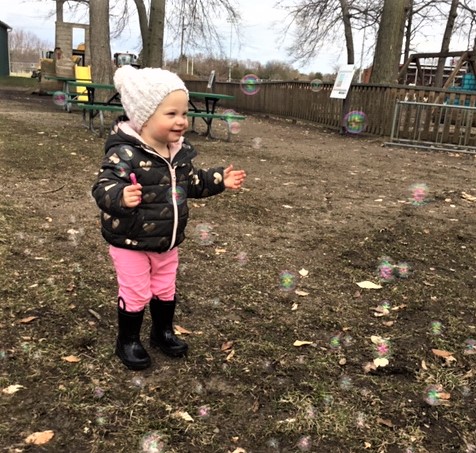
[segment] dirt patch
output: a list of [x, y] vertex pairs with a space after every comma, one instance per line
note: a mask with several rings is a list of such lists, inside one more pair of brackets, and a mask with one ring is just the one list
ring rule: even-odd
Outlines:
[[[15, 394], [2, 393], [0, 404], [0, 435], [3, 451], [94, 452], [320, 452], [475, 452], [474, 422], [476, 418], [475, 347], [476, 332], [475, 161], [472, 155], [439, 153], [382, 147], [382, 139], [365, 136], [342, 136], [319, 127], [263, 117], [248, 117], [230, 143], [189, 134], [199, 153], [196, 163], [204, 167], [231, 162], [249, 173], [244, 190], [204, 200], [193, 200], [187, 241], [182, 246], [178, 287], [181, 300], [176, 323], [191, 333], [185, 335], [191, 350], [187, 360], [171, 360], [152, 350], [153, 368], [142, 373], [125, 370], [112, 352], [116, 330], [115, 278], [98, 225], [98, 212], [89, 191], [102, 156], [103, 141], [83, 128], [79, 111], [68, 114], [52, 104], [51, 98], [32, 95], [27, 90], [0, 90], [0, 155], [2, 166], [0, 218], [0, 330], [0, 388], [23, 385]], [[53, 430], [54, 438], [39, 448], [24, 443], [30, 433]], [[376, 347], [389, 364], [375, 368]], [[356, 285], [367, 280], [380, 285], [381, 289], [365, 289]], [[206, 240], [195, 231], [204, 222], [209, 228]], [[145, 345], [151, 322], [147, 316], [143, 330]], [[215, 131], [220, 138], [227, 135], [222, 123]], [[387, 272], [392, 278], [383, 283], [379, 277]]]

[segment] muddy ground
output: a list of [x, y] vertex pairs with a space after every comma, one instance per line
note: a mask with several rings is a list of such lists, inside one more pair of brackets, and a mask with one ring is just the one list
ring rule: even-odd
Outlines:
[[[476, 387], [476, 265], [476, 161], [473, 155], [383, 147], [384, 138], [364, 134], [344, 136], [319, 127], [273, 118], [248, 116], [229, 143], [222, 123], [216, 128], [217, 141], [188, 133], [199, 153], [195, 164], [206, 167], [231, 163], [248, 171], [244, 189], [204, 200], [190, 200], [192, 208], [187, 241], [182, 245], [178, 289], [180, 300], [176, 323], [191, 347], [187, 359], [172, 360], [150, 349], [154, 367], [141, 373], [126, 370], [113, 353], [116, 325], [116, 281], [98, 225], [98, 212], [89, 191], [102, 156], [103, 140], [82, 127], [80, 112], [66, 113], [46, 96], [31, 95], [31, 89], [0, 88], [0, 157], [1, 161], [0, 224], [0, 443], [2, 452], [174, 452], [178, 453], [349, 452], [476, 452]], [[142, 330], [146, 346], [150, 320], [147, 316]], [[361, 282], [372, 282], [381, 288], [360, 288]], [[44, 436], [31, 443], [33, 432]], [[205, 224], [207, 234], [195, 234]]]

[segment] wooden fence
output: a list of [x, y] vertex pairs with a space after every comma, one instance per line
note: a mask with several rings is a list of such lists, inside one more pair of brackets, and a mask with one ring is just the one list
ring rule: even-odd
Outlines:
[[[333, 83], [322, 83], [320, 91], [313, 91], [309, 82], [288, 81], [290, 82], [264, 82], [259, 85], [260, 91], [254, 95], [246, 95], [241, 91], [239, 82], [215, 82], [214, 91], [235, 96], [234, 100], [221, 103], [221, 107], [234, 109], [240, 113], [259, 113], [312, 122], [339, 130], [341, 126], [343, 101], [339, 99], [330, 99]], [[397, 101], [406, 101], [437, 103], [459, 104], [475, 107], [476, 103], [476, 92], [468, 92], [402, 85], [390, 86], [370, 84], [353, 84], [350, 90], [350, 109], [364, 112], [367, 117], [366, 133], [382, 136], [390, 136], [392, 127], [395, 108]], [[207, 91], [207, 81], [190, 80], [185, 82], [190, 91]], [[401, 132], [402, 138], [405, 132]]]

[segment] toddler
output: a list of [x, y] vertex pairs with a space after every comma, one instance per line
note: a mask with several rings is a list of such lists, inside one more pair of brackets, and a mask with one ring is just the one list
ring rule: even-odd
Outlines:
[[120, 117], [114, 126], [105, 144], [105, 154], [97, 180], [93, 186], [92, 193], [101, 211], [101, 233], [109, 245], [109, 251], [116, 273], [118, 285], [118, 331], [115, 353], [130, 370], [141, 370], [150, 366], [152, 360], [139, 339], [145, 308], [148, 304], [152, 320], [150, 344], [173, 358], [187, 354], [188, 345], [174, 334], [173, 323], [176, 304], [176, 275], [178, 267], [178, 245], [184, 240], [188, 214], [187, 199], [207, 197], [219, 194], [225, 189], [240, 189], [246, 176], [244, 170], [234, 170], [232, 165], [205, 170], [196, 168], [192, 162], [197, 153], [183, 136], [188, 127], [188, 91], [183, 81], [174, 73], [158, 68], [135, 69], [131, 66], [124, 66], [115, 72], [114, 81], [127, 116]]

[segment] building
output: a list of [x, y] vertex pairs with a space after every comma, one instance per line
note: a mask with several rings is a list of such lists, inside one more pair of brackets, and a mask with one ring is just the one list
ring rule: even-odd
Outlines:
[[5, 23], [0, 20], [0, 76], [9, 76], [10, 72], [9, 49], [9, 31], [12, 29]]

